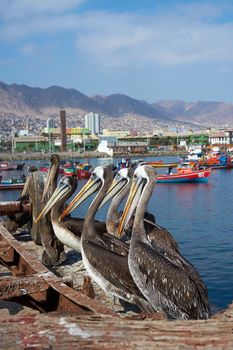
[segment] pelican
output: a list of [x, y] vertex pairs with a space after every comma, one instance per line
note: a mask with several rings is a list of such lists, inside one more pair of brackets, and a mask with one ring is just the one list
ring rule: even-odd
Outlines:
[[51, 211], [51, 221], [53, 226], [54, 232], [59, 241], [65, 245], [74, 249], [80, 252], [80, 241], [81, 231], [83, 224], [82, 220], [71, 218], [67, 218], [66, 221], [60, 221], [59, 217], [63, 208], [63, 206], [66, 201], [75, 191], [77, 187], [77, 179], [73, 177], [62, 177], [59, 182], [55, 190], [35, 221], [36, 223], [44, 217]]
[[84, 265], [91, 278], [107, 293], [120, 298], [137, 305], [142, 309], [148, 311], [152, 310], [151, 306], [144, 298], [133, 281], [128, 268], [128, 245], [113, 236], [106, 233], [99, 234], [95, 227], [95, 215], [101, 203], [112, 180], [112, 168], [98, 166], [93, 172], [90, 179], [86, 184], [70, 203], [59, 218], [62, 219], [81, 204], [89, 196], [97, 191], [98, 192], [91, 204], [85, 218], [81, 239], [81, 252]]
[[158, 240], [153, 240], [153, 247], [146, 236], [143, 221], [144, 214], [149, 200], [154, 188], [155, 180], [155, 173], [153, 168], [145, 165], [137, 168], [134, 173], [134, 177], [129, 196], [125, 206], [119, 226], [119, 232], [121, 232], [122, 228], [136, 208], [135, 217], [132, 230], [132, 237], [130, 242], [129, 259], [129, 270], [136, 284], [144, 296], [148, 300], [155, 310], [159, 311], [163, 310], [169, 319], [207, 319], [209, 316], [209, 306], [207, 292], [204, 282], [202, 281], [198, 272], [187, 260], [178, 253], [170, 248], [164, 243]]
[[[112, 198], [113, 198], [109, 207], [107, 215], [106, 224], [107, 232], [118, 236], [119, 234], [118, 228], [120, 216], [118, 212], [118, 208], [120, 204], [129, 192], [133, 177], [134, 169], [132, 168], [124, 168], [120, 169], [114, 178], [112, 183], [101, 205], [102, 206], [108, 202]], [[154, 240], [159, 240], [163, 242], [176, 251], [179, 252], [179, 248], [177, 243], [173, 237], [168, 230], [157, 224], [156, 225], [154, 217], [152, 214], [145, 212], [144, 219], [143, 218], [146, 234], [148, 239], [151, 243], [153, 245]], [[129, 228], [126, 233], [127, 239], [131, 237], [132, 224], [132, 220], [128, 221], [130, 222], [125, 223]], [[150, 220], [147, 219], [150, 218]]]
[[[44, 219], [41, 223], [40, 228], [40, 232], [41, 242], [44, 248], [42, 255], [42, 260], [45, 265], [57, 265], [63, 262], [65, 259], [64, 247], [62, 243], [58, 240], [56, 236], [51, 222], [51, 218], [49, 212], [46, 217], [44, 215]], [[51, 164], [49, 168], [49, 172], [44, 185], [44, 189], [42, 195], [42, 203], [46, 203], [54, 192], [57, 185], [59, 167], [60, 165], [60, 157], [56, 154], [51, 154]]]
[[[65, 220], [59, 220], [59, 217], [63, 209], [65, 203], [72, 195], [75, 191], [77, 187], [77, 179], [73, 177], [67, 177], [63, 176], [60, 180], [56, 189], [35, 221], [35, 222], [39, 222], [51, 209], [51, 220], [56, 237], [65, 245], [81, 253], [80, 241], [84, 223], [84, 219], [68, 217], [65, 218]], [[104, 222], [95, 221], [95, 229], [98, 231], [99, 237], [102, 236], [102, 239], [106, 241], [105, 245], [106, 244], [110, 250], [112, 250], [124, 255], [128, 255], [128, 248], [129, 248], [127, 244], [116, 244], [119, 242], [113, 238], [111, 239], [106, 239], [104, 231], [106, 230], [106, 226]]]
[[[51, 157], [51, 165], [49, 171], [50, 174], [52, 168], [54, 169], [53, 174], [49, 182], [49, 175], [45, 181], [45, 176], [40, 172], [36, 171], [30, 174], [27, 178], [24, 188], [23, 193], [24, 195], [28, 194], [30, 203], [32, 203], [32, 215], [33, 221], [38, 215], [42, 208], [44, 202], [46, 202], [56, 186], [58, 171], [60, 160], [58, 155], [54, 154]], [[54, 233], [49, 215], [43, 219], [38, 225], [32, 222], [32, 226], [30, 230], [31, 236], [36, 244], [42, 244], [44, 249], [42, 255], [42, 260], [44, 264], [48, 266], [53, 265], [59, 264], [64, 261], [65, 256], [64, 252], [64, 248], [62, 244], [57, 239]]]

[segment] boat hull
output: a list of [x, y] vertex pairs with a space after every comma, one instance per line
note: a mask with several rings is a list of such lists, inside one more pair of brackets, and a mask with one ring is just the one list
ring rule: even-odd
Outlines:
[[89, 179], [89, 178], [91, 174], [91, 172], [87, 170], [79, 169], [75, 170], [75, 172], [71, 171], [69, 171], [65, 170], [64, 173], [65, 176], [74, 176], [78, 178], [79, 179]]
[[26, 183], [17, 183], [13, 184], [0, 184], [0, 190], [17, 190], [22, 189], [24, 188], [24, 184]]
[[229, 163], [231, 164], [223, 164], [225, 165], [215, 164], [211, 165], [207, 164], [204, 166], [212, 169], [232, 169], [233, 167], [233, 163]]
[[211, 170], [205, 170], [201, 171], [197, 171], [185, 174], [174, 174], [158, 175], [157, 178], [157, 183], [200, 183], [207, 182], [209, 177], [211, 173]]

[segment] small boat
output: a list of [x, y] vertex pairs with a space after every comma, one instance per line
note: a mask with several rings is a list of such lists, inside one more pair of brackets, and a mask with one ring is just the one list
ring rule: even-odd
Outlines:
[[199, 169], [195, 170], [187, 168], [184, 168], [180, 167], [182, 168], [177, 168], [177, 173], [172, 174], [171, 172], [167, 174], [158, 175], [157, 178], [157, 183], [200, 183], [207, 182], [209, 177], [211, 173], [211, 169]]
[[[65, 176], [75, 176], [79, 179], [87, 179], [90, 177], [92, 169], [92, 167], [91, 165], [86, 163], [67, 162], [60, 166], [59, 169], [59, 174], [63, 174]], [[46, 162], [46, 164], [40, 167], [39, 170], [40, 171], [44, 172], [48, 172], [50, 166], [49, 162], [48, 165]]]
[[0, 164], [0, 171], [16, 170], [22, 170], [24, 166], [24, 163], [12, 164], [11, 164], [7, 162], [1, 161]]
[[[49, 170], [50, 165], [49, 163], [47, 164], [47, 163], [45, 164], [40, 167], [39, 166], [39, 171], [44, 172], [48, 172]], [[60, 167], [58, 172], [60, 173], [58, 174], [64, 174], [64, 168], [62, 167]]]
[[210, 158], [203, 160], [201, 160], [198, 162], [201, 167], [203, 166], [208, 168], [217, 169], [229, 169], [233, 168], [233, 165], [232, 158], [228, 156], [223, 155], [223, 156], [210, 157]]
[[199, 159], [198, 163], [200, 167], [212, 168], [213, 169], [229, 169], [233, 168], [233, 166], [232, 157], [230, 156], [225, 152], [220, 152], [219, 148], [217, 147], [210, 152], [210, 153], [203, 157]]
[[26, 181], [26, 177], [21, 177], [23, 178], [9, 179], [1, 179], [0, 184], [0, 190], [8, 190], [19, 189], [23, 189], [24, 186]]
[[139, 164], [142, 165], [148, 165], [153, 167], [154, 168], [170, 168], [168, 169], [179, 167], [180, 165], [180, 163], [166, 163], [162, 160], [157, 160], [159, 161], [144, 161]]
[[153, 167], [162, 167], [164, 165], [164, 161], [163, 160], [159, 160], [157, 161], [149, 161], [141, 163], [141, 164], [145, 164], [149, 165]]
[[76, 165], [72, 165], [68, 166], [68, 165], [64, 167], [64, 176], [74, 176], [78, 178], [79, 179], [87, 179], [90, 177], [92, 170], [92, 166], [89, 164], [80, 164]]

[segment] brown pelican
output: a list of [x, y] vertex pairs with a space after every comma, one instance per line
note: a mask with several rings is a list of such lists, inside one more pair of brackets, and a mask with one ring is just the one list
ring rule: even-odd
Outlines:
[[73, 177], [62, 177], [59, 182], [57, 187], [35, 221], [38, 222], [44, 217], [51, 211], [51, 221], [53, 226], [54, 232], [58, 240], [64, 244], [80, 252], [80, 241], [81, 231], [83, 226], [83, 222], [78, 219], [68, 218], [64, 221], [60, 221], [59, 217], [63, 208], [63, 206], [66, 201], [75, 191], [77, 187], [77, 179]]
[[[28, 195], [31, 206], [30, 234], [34, 242], [37, 244], [43, 245], [42, 262], [48, 266], [52, 265], [59, 264], [64, 261], [65, 256], [64, 253], [63, 245], [59, 242], [54, 234], [51, 222], [49, 215], [43, 219], [40, 223], [35, 224], [34, 221], [38, 215], [41, 210], [44, 203], [46, 202], [56, 186], [57, 179], [59, 166], [60, 161], [59, 156], [55, 154], [51, 156], [51, 164], [49, 174], [52, 173], [52, 175], [45, 177], [44, 173], [37, 171], [33, 172], [28, 175], [23, 191], [23, 195]], [[52, 167], [53, 173], [51, 170]]]
[[[61, 213], [64, 207], [65, 202], [72, 196], [77, 186], [77, 180], [72, 177], [62, 177], [59, 182], [57, 187], [41, 212], [35, 221], [37, 224], [51, 209], [51, 220], [55, 234], [62, 243], [80, 252], [80, 240], [84, 222], [84, 219], [66, 217], [65, 220], [58, 220]], [[114, 240], [114, 238], [110, 239], [109, 235], [104, 233], [105, 231], [113, 233], [110, 229], [112, 219], [106, 220], [106, 224], [95, 220], [95, 228], [98, 232], [99, 236], [106, 240], [107, 244], [109, 244], [109, 250], [112, 246], [112, 250], [121, 249], [116, 251], [120, 253], [127, 256], [129, 247], [125, 244], [118, 244], [118, 239]], [[116, 217], [115, 232], [116, 234], [117, 232], [119, 220], [117, 209], [122, 199], [118, 200], [120, 196], [116, 195], [112, 201], [108, 213], [109, 213], [108, 218], [112, 217]], [[53, 179], [53, 171], [50, 171], [48, 178], [47, 185], [49, 184], [51, 175]], [[122, 188], [122, 191], [125, 197], [129, 189]], [[128, 169], [122, 169], [122, 173], [128, 173]], [[127, 182], [130, 178], [126, 176], [122, 176]], [[106, 199], [110, 199], [109, 194]], [[122, 187], [121, 182], [119, 187]], [[110, 191], [111, 195], [112, 197], [112, 191]]]
[[[83, 230], [81, 237], [81, 252], [84, 265], [91, 278], [107, 293], [125, 300], [129, 302], [134, 303], [144, 310], [148, 311], [152, 310], [151, 305], [145, 300], [133, 281], [128, 268], [128, 246], [114, 236], [106, 234], [98, 234], [95, 228], [95, 215], [101, 203], [112, 180], [112, 168], [108, 167], [104, 168], [99, 166], [93, 172], [90, 179], [86, 184], [70, 203], [61, 216], [62, 219], [84, 201], [88, 197], [95, 192], [99, 191], [91, 204], [86, 215], [84, 223]], [[122, 252], [117, 253], [117, 250], [122, 250]], [[120, 249], [115, 246], [121, 247]]]
[[[84, 219], [80, 218], [72, 217], [66, 217], [65, 220], [59, 220], [59, 217], [64, 208], [65, 203], [72, 195], [75, 191], [77, 187], [77, 179], [73, 177], [62, 177], [60, 180], [56, 189], [35, 221], [35, 222], [39, 222], [51, 209], [51, 220], [56, 237], [65, 245], [79, 252], [81, 251], [80, 246], [80, 241], [84, 223]], [[106, 226], [104, 222], [95, 221], [95, 228], [98, 232], [104, 239], [104, 231], [106, 230]], [[128, 246], [123, 244], [119, 246], [115, 244], [113, 249], [115, 249], [126, 255], [127, 255], [128, 251]], [[111, 249], [112, 242], [108, 241], [109, 247]]]
[[[129, 192], [133, 177], [134, 169], [132, 168], [122, 168], [116, 175], [101, 205], [101, 206], [106, 203], [113, 197], [107, 213], [106, 226], [108, 233], [115, 234], [113, 235], [119, 236], [119, 232], [121, 234], [118, 229], [119, 224], [120, 214], [118, 210], [119, 205], [128, 194]], [[175, 250], [179, 253], [179, 248], [177, 243], [168, 230], [161, 226], [155, 223], [153, 215], [146, 212], [144, 216], [144, 225], [146, 234], [148, 239], [153, 246], [153, 240], [159, 240], [167, 244], [170, 248]], [[130, 239], [131, 235], [132, 225], [132, 219], [125, 223], [128, 227], [126, 235], [126, 240]], [[150, 218], [150, 220], [147, 219]]]
[[163, 310], [170, 319], [205, 319], [209, 317], [209, 305], [208, 301], [207, 290], [196, 269], [183, 257], [178, 253], [170, 248], [164, 243], [158, 240], [154, 240], [153, 245], [147, 240], [143, 223], [143, 217], [150, 197], [153, 191], [155, 182], [155, 173], [153, 168], [145, 165], [137, 168], [134, 173], [134, 177], [130, 192], [122, 217], [119, 227], [120, 231], [134, 210], [136, 208], [129, 253], [129, 269], [134, 280], [139, 289], [155, 310], [159, 311]]

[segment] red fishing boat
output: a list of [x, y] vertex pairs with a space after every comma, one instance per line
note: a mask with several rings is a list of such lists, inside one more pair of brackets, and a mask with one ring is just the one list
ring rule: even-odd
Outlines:
[[64, 175], [67, 176], [75, 176], [79, 179], [87, 179], [90, 177], [92, 170], [92, 166], [89, 164], [77, 164], [79, 165], [75, 165], [65, 166], [64, 169]]
[[24, 163], [12, 164], [11, 164], [7, 162], [1, 161], [0, 164], [0, 171], [16, 170], [22, 170], [24, 166]]
[[232, 159], [230, 156], [224, 155], [216, 155], [218, 156], [213, 156], [205, 159], [199, 160], [198, 164], [201, 166], [208, 167], [214, 169], [229, 169], [233, 168], [233, 164]]
[[211, 169], [199, 169], [195, 170], [191, 168], [184, 168], [180, 167], [182, 168], [177, 168], [177, 173], [172, 174], [171, 171], [167, 174], [158, 175], [157, 178], [157, 183], [188, 183], [192, 182], [200, 183], [207, 182], [209, 177], [211, 173]]
[[[50, 167], [50, 164], [49, 163], [44, 165], [43, 164], [40, 168], [39, 166], [39, 171], [45, 172], [49, 172], [48, 171]], [[64, 168], [63, 167], [59, 167], [59, 172], [58, 170], [59, 174], [63, 174], [64, 172]]]

